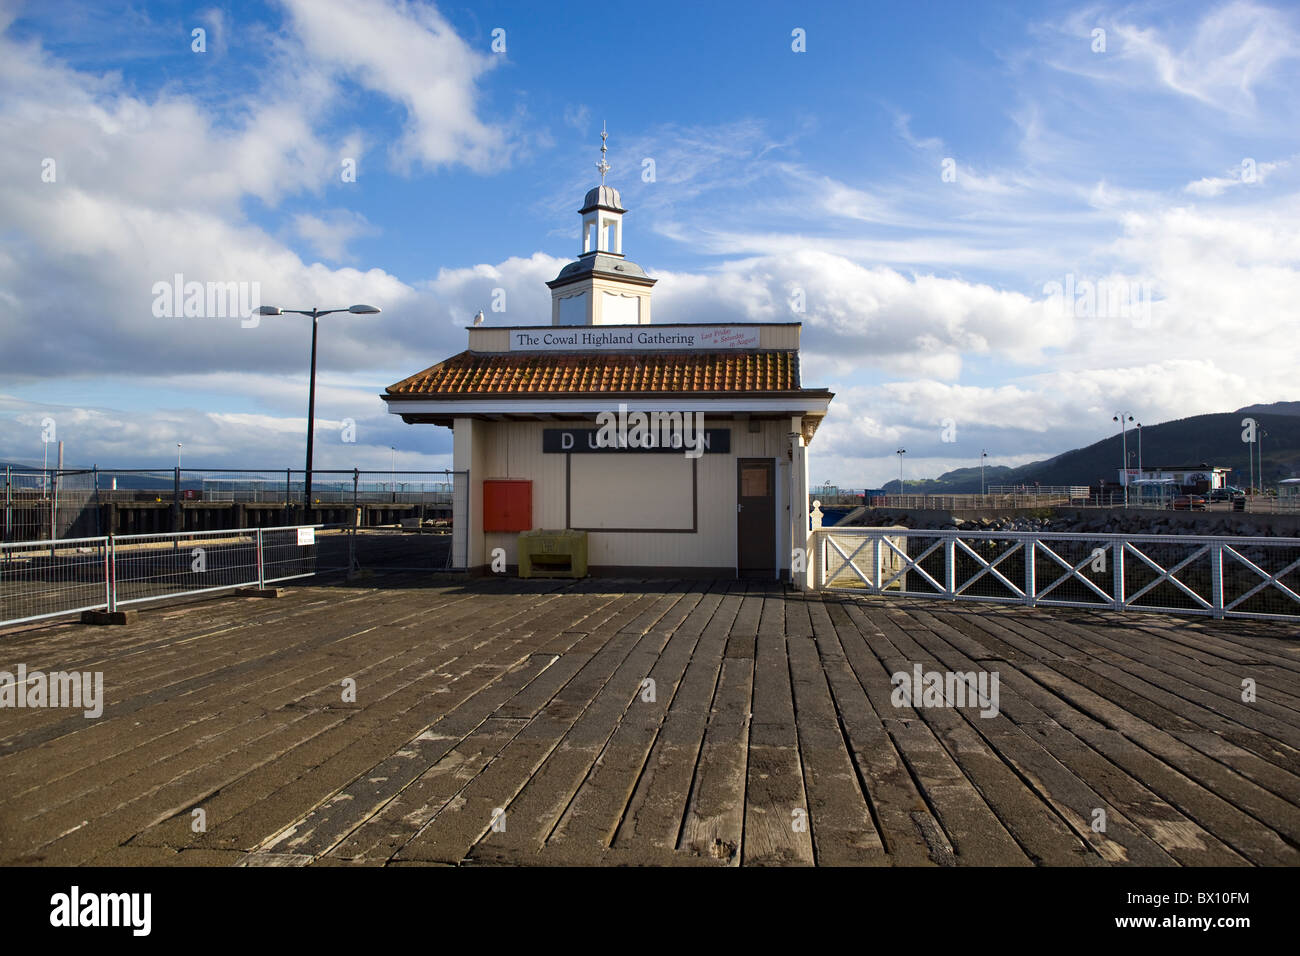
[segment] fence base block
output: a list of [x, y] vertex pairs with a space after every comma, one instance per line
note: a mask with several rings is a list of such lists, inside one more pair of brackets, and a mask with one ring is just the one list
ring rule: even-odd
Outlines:
[[283, 589], [275, 587], [266, 587], [262, 588], [254, 587], [238, 588], [234, 592], [236, 596], [247, 597], [272, 598], [277, 598], [281, 597], [283, 593]]
[[80, 623], [94, 625], [125, 625], [133, 622], [138, 614], [137, 610], [118, 610], [114, 611], [100, 610], [88, 610], [81, 613]]

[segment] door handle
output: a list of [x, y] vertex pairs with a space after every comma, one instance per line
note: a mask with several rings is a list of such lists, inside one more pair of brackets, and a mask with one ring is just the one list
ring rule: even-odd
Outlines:
[[743, 511], [743, 504], [739, 503], [737, 505], [737, 511], [738, 513], [742, 511]]

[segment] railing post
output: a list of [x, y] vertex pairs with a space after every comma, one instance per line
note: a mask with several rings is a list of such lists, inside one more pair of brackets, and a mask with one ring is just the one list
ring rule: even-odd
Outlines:
[[1112, 551], [1112, 561], [1114, 608], [1117, 612], [1123, 610], [1125, 605], [1124, 558], [1125, 541], [1121, 538], [1113, 542]]
[[263, 541], [263, 531], [260, 527], [256, 529], [256, 557], [257, 585], [259, 589], [265, 589], [264, 566]]
[[359, 499], [359, 470], [354, 466], [353, 485], [353, 496], [349, 524], [349, 545], [347, 577], [351, 578], [358, 569], [356, 561], [356, 553], [355, 549], [357, 529], [361, 521]]
[[1225, 617], [1223, 577], [1223, 544], [1220, 540], [1211, 545], [1211, 583], [1213, 616], [1220, 619]]
[[878, 595], [882, 593], [883, 571], [882, 565], [883, 557], [882, 551], [883, 533], [873, 534], [873, 566], [872, 577], [873, 593]]
[[944, 543], [945, 583], [945, 596], [950, 600], [955, 600], [956, 592], [956, 557], [955, 552], [956, 532], [947, 532]]
[[111, 559], [110, 554], [111, 538], [105, 538], [103, 548], [103, 568], [105, 592], [105, 610], [108, 611], [112, 610], [113, 597], [112, 598], [111, 576]]
[[1036, 539], [1032, 538], [1025, 543], [1025, 605], [1031, 607], [1035, 606], [1036, 602]]
[[116, 573], [117, 569], [115, 539], [111, 532], [108, 538], [108, 580], [107, 609], [110, 613], [116, 611], [116, 600], [117, 594]]
[[[810, 535], [812, 546], [805, 560], [812, 562], [813, 578], [813, 590], [818, 591], [823, 590], [825, 579], [824, 559], [826, 544], [826, 536], [813, 531]], [[792, 580], [794, 575], [792, 571]]]

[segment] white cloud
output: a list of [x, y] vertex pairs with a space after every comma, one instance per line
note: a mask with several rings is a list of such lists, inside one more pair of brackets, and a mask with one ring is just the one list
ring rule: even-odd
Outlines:
[[1258, 163], [1248, 158], [1243, 160], [1241, 166], [1233, 170], [1233, 175], [1222, 177], [1204, 177], [1185, 186], [1185, 191], [1201, 197], [1212, 198], [1220, 195], [1230, 188], [1258, 183], [1263, 184], [1270, 173], [1277, 169], [1289, 166], [1289, 162], [1285, 161]]
[[346, 246], [352, 239], [379, 234], [379, 230], [373, 227], [363, 215], [347, 210], [333, 210], [321, 216], [304, 213], [295, 215], [293, 222], [294, 232], [309, 243], [320, 257], [336, 262], [350, 259]]
[[432, 5], [393, 3], [382, 0], [285, 0], [307, 57], [313, 62], [357, 79], [365, 87], [404, 105], [407, 112], [406, 131], [393, 150], [394, 160], [404, 167], [416, 162], [433, 168], [459, 162], [481, 172], [498, 168], [508, 160], [511, 146], [504, 131], [483, 122], [477, 114], [477, 83], [483, 74], [501, 62], [501, 55], [471, 48]]
[[1110, 28], [1120, 38], [1120, 57], [1148, 67], [1166, 88], [1222, 110], [1241, 110], [1255, 107], [1255, 87], [1265, 80], [1279, 63], [1300, 56], [1300, 40], [1291, 17], [1277, 10], [1238, 0], [1214, 10], [1201, 20], [1181, 49], [1175, 49], [1173, 41], [1162, 36], [1156, 29], [1127, 22], [1114, 22]]

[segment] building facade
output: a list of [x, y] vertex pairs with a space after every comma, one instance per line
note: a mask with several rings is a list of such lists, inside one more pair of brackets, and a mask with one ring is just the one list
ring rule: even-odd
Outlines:
[[1193, 466], [1164, 466], [1141, 469], [1119, 470], [1120, 484], [1134, 484], [1138, 482], [1169, 482], [1181, 489], [1196, 493], [1202, 493], [1227, 487], [1227, 477], [1231, 470], [1226, 467], [1215, 467], [1202, 464]]
[[454, 561], [474, 571], [517, 566], [516, 540], [523, 529], [586, 531], [590, 573], [610, 575], [749, 576], [809, 584], [808, 448], [833, 396], [826, 389], [804, 388], [799, 375], [800, 324], [651, 323], [652, 278], [623, 255], [622, 203], [617, 190], [603, 184], [588, 193], [582, 207], [581, 255], [548, 284], [552, 294], [550, 325], [470, 328], [467, 349], [394, 384], [381, 397], [407, 423], [451, 427], [455, 469], [469, 472], [469, 500], [457, 503]]

